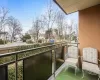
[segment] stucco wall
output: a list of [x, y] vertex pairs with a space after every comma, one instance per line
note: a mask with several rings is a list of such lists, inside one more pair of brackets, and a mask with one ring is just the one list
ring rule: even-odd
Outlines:
[[83, 10], [79, 11], [79, 41], [80, 45], [79, 46], [81, 54], [82, 54], [82, 49], [85, 47], [90, 47], [97, 48], [100, 54], [100, 5], [96, 5], [98, 6], [94, 6]]

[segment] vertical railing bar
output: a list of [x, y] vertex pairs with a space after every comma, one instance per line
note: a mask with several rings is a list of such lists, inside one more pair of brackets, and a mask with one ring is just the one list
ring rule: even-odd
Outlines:
[[54, 71], [54, 78], [56, 78], [55, 74], [56, 70], [56, 51], [54, 49], [54, 56], [55, 60]]
[[55, 52], [56, 51], [52, 50], [52, 73], [54, 76], [54, 80], [55, 78]]
[[18, 73], [17, 75], [18, 71], [18, 67], [17, 58], [18, 57], [16, 53], [15, 58], [15, 80], [17, 80], [18, 76], [17, 77]]
[[8, 64], [6, 67], [6, 80], [10, 80], [8, 78]]
[[64, 57], [64, 63], [66, 59], [67, 49], [66, 51], [67, 47], [68, 46], [64, 46], [64, 55], [63, 53]]
[[23, 78], [22, 76], [23, 79], [21, 80], [24, 80], [24, 59], [23, 62]]

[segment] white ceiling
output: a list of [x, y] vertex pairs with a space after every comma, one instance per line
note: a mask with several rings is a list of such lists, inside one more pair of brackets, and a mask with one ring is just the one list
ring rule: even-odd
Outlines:
[[88, 8], [92, 6], [94, 6], [100, 4], [100, 0], [55, 0], [58, 4], [67, 14], [75, 12], [81, 10]]

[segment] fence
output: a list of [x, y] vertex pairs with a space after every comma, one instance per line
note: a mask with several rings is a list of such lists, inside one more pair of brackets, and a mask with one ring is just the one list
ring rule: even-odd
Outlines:
[[14, 52], [2, 54], [0, 54], [0, 80], [47, 80], [51, 75], [55, 75], [55, 71], [61, 66], [64, 61], [65, 51], [64, 51], [66, 47], [64, 46], [67, 46], [67, 43], [61, 43], [57, 44], [54, 44], [46, 46], [43, 46], [41, 47], [28, 49]]

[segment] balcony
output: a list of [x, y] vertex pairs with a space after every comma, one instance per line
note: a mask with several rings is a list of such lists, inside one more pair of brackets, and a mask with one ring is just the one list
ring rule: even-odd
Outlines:
[[44, 46], [36, 48], [32, 48], [24, 50], [13, 52], [11, 52], [3, 54], [0, 55], [0, 80], [97, 80], [98, 78], [98, 76], [91, 75], [86, 72], [85, 71], [85, 76], [86, 77], [82, 78], [82, 72], [81, 68], [78, 70], [76, 76], [74, 73], [74, 69], [72, 68], [67, 68], [69, 69], [65, 71], [66, 64], [65, 61], [65, 56], [67, 52], [68, 46], [74, 46], [78, 47], [78, 44], [76, 43], [69, 44], [66, 42], [62, 43], [60, 43]]

